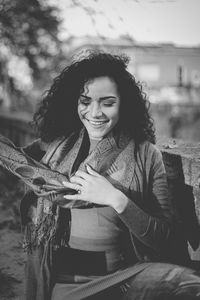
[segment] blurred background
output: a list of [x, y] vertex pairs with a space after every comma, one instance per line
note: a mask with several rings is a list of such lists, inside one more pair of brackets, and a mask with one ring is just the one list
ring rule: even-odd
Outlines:
[[[44, 92], [50, 87], [52, 80], [62, 70], [75, 54], [82, 50], [94, 48], [107, 50], [117, 53], [126, 53], [130, 58], [129, 70], [143, 86], [151, 103], [151, 111], [155, 121], [157, 136], [177, 138], [192, 142], [200, 142], [200, 0], [194, 0], [0, 0], [0, 132], [14, 141], [16, 145], [23, 146], [35, 138], [34, 133], [29, 125], [32, 116]], [[14, 177], [0, 167], [0, 299], [19, 300], [23, 293], [25, 255], [22, 250], [22, 235], [20, 229], [20, 221], [19, 204], [24, 190]]]
[[200, 0], [69, 0], [0, 0], [0, 131], [11, 138], [18, 144], [26, 144], [33, 136], [27, 125], [45, 90], [49, 88], [53, 78], [62, 70], [74, 54], [83, 49], [98, 48], [127, 54], [131, 59], [129, 69], [142, 84], [150, 99], [152, 112], [155, 122], [157, 135], [196, 141], [200, 141], [200, 20], [199, 16], [200, 6]]

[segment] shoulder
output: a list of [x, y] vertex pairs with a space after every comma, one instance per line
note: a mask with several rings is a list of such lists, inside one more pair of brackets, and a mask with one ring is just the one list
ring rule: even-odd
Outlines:
[[152, 144], [152, 143], [148, 141], [145, 141], [143, 142], [139, 145], [138, 150], [140, 154], [141, 155], [145, 157], [143, 158], [147, 158], [151, 159], [154, 158], [154, 159], [158, 158], [158, 159], [162, 158], [162, 154], [158, 147], [154, 144]]
[[165, 168], [161, 151], [159, 149], [157, 146], [148, 141], [143, 141], [138, 147], [137, 156], [137, 160], [136, 158], [137, 164], [138, 164], [142, 166], [146, 169], [146, 171], [154, 170], [155, 172], [157, 169], [161, 169], [164, 170]]

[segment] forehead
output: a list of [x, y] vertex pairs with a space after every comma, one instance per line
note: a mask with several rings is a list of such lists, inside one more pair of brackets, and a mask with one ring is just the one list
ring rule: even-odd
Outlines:
[[118, 96], [117, 84], [115, 82], [112, 78], [105, 76], [101, 76], [103, 77], [99, 77], [92, 79], [90, 79], [84, 86], [84, 93], [85, 95], [100, 94], [110, 94]]

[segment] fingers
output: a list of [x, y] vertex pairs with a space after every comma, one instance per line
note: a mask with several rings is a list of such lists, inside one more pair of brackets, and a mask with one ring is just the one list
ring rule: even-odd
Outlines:
[[91, 166], [87, 165], [86, 164], [86, 168], [88, 173], [85, 172], [80, 170], [76, 171], [75, 176], [78, 176], [86, 180], [87, 180], [91, 179], [91, 175], [101, 177], [101, 175], [94, 170]]
[[72, 177], [77, 176], [87, 181], [89, 181], [91, 179], [91, 175], [90, 175], [87, 173], [83, 171], [80, 170], [76, 171], [75, 175]]
[[72, 176], [70, 179], [70, 182], [76, 184], [81, 185], [79, 186], [83, 186], [85, 181], [84, 179], [75, 175], [76, 176]]
[[[62, 201], [64, 202], [59, 205], [62, 206], [64, 208], [68, 208], [73, 207], [73, 203], [72, 201], [82, 200], [83, 202], [82, 196], [81, 198], [79, 194], [74, 194], [76, 195], [67, 195], [63, 196], [65, 199], [67, 199]], [[68, 200], [69, 201], [65, 201], [67, 200]]]
[[76, 183], [73, 183], [64, 181], [62, 182], [65, 187], [76, 190], [77, 191], [80, 189], [80, 185]]
[[86, 168], [88, 172], [88, 173], [94, 176], [102, 176], [94, 170], [91, 166], [87, 165], [86, 164]]
[[75, 194], [73, 195], [67, 195], [63, 196], [65, 199], [70, 200], [84, 200], [82, 199], [83, 197], [79, 194]]

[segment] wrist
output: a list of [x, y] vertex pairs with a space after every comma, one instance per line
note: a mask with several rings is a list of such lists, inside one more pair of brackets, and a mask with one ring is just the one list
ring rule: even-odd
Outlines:
[[128, 197], [119, 190], [117, 190], [117, 192], [113, 202], [113, 205], [112, 206], [115, 211], [120, 214], [121, 213], [124, 211], [128, 203]]

